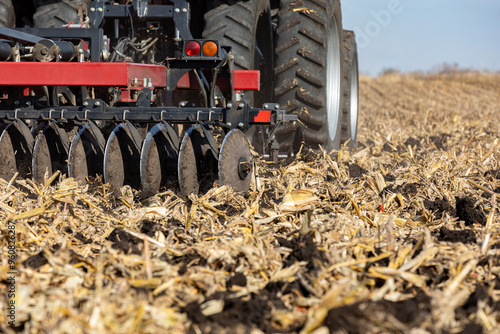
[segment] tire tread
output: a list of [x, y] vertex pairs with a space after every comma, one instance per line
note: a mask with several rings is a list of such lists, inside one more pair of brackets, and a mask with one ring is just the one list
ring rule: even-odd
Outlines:
[[[341, 48], [340, 52], [342, 60], [342, 25], [339, 0], [316, 0], [312, 1], [292, 0], [281, 0], [278, 15], [279, 24], [276, 30], [277, 39], [275, 72], [276, 78], [275, 95], [277, 100], [287, 113], [297, 113], [303, 130], [306, 148], [317, 149], [319, 143], [328, 150], [340, 148], [340, 140], [344, 77], [341, 69], [340, 86], [340, 103], [337, 128], [335, 138], [330, 139], [328, 120], [326, 108], [327, 95], [326, 68], [328, 28], [331, 16], [335, 14], [339, 30]], [[277, 138], [285, 152], [294, 126], [284, 126], [277, 131]]]

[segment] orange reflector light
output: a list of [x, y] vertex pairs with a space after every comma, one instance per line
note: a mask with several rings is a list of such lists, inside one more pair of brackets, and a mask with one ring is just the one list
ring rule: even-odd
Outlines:
[[204, 43], [203, 48], [203, 52], [205, 56], [209, 56], [211, 57], [216, 55], [217, 53], [217, 44], [211, 41], [207, 41], [209, 42]]
[[197, 56], [200, 52], [200, 50], [201, 48], [199, 43], [195, 41], [190, 41], [188, 42], [187, 42], [185, 47], [186, 53], [189, 56]]

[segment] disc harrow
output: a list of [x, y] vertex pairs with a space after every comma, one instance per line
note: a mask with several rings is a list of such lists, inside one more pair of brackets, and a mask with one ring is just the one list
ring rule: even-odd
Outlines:
[[[0, 123], [0, 177], [9, 181], [17, 171], [22, 177], [30, 177], [41, 183], [57, 171], [84, 182], [101, 174], [113, 193], [119, 196], [121, 187], [128, 185], [136, 189], [141, 189], [144, 197], [151, 196], [165, 188], [175, 186], [177, 178], [180, 191], [186, 196], [205, 192], [216, 183], [229, 186], [240, 192], [249, 190], [253, 169], [253, 160], [250, 143], [241, 129], [231, 127], [224, 121], [233, 110], [229, 108], [214, 108], [210, 110], [169, 110], [165, 108], [144, 108], [134, 111], [114, 110], [99, 112], [78, 108], [81, 110], [42, 107], [38, 109], [0, 110], [0, 119], [5, 123]], [[246, 104], [235, 104], [236, 108], [247, 109], [239, 114], [249, 116], [248, 125], [257, 122], [263, 113], [271, 115], [272, 124], [278, 124], [288, 117], [274, 105], [272, 109], [253, 109]], [[178, 134], [182, 125], [191, 124], [180, 140]], [[121, 120], [113, 120], [112, 115], [126, 118]], [[169, 117], [171, 121], [161, 120]], [[28, 123], [34, 124], [30, 129]]]
[[252, 106], [244, 98], [245, 91], [259, 91], [261, 73], [257, 70], [235, 71], [230, 46], [220, 46], [218, 40], [194, 39], [189, 29], [190, 11], [186, 0], [174, 0], [149, 8], [149, 2], [142, 0], [110, 5], [103, 1], [92, 0], [89, 4], [90, 11], [81, 14], [87, 18], [76, 30], [72, 24], [61, 28], [0, 28], [0, 73], [0, 177], [9, 181], [18, 173], [20, 177], [29, 177], [42, 184], [58, 171], [81, 182], [100, 176], [115, 196], [120, 196], [124, 185], [140, 190], [143, 197], [149, 197], [166, 188], [177, 188], [186, 196], [205, 192], [216, 184], [226, 185], [242, 193], [249, 189], [254, 168], [251, 146], [248, 140], [254, 126], [259, 129], [258, 152], [267, 157], [277, 159], [279, 150], [274, 134], [281, 124], [297, 120], [297, 115], [288, 115], [277, 104], [267, 103], [261, 108]]

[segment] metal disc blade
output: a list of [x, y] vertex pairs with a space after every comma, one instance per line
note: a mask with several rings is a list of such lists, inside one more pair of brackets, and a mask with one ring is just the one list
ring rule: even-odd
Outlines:
[[93, 122], [89, 121], [78, 129], [78, 130], [71, 142], [68, 158], [68, 175], [79, 181], [85, 182], [87, 177], [91, 176], [102, 175], [103, 173], [104, 154], [106, 142], [101, 132]]
[[142, 147], [140, 165], [140, 172], [143, 195], [147, 197], [151, 196], [158, 192], [160, 188], [166, 185], [168, 181], [174, 181], [177, 176], [177, 166], [179, 142], [177, 135], [169, 123], [163, 122], [157, 124], [151, 128], [147, 135]]
[[181, 191], [184, 195], [195, 194], [208, 191], [211, 188], [216, 177], [217, 163], [210, 148], [208, 141], [204, 135], [200, 125], [196, 124], [189, 128], [183, 138], [179, 152], [178, 167], [179, 183]]
[[38, 182], [43, 183], [46, 172], [50, 176], [58, 170], [63, 174], [67, 173], [67, 162], [70, 143], [69, 137], [65, 130], [61, 128], [54, 122], [50, 122], [48, 126], [37, 136], [33, 151], [32, 170], [33, 168], [33, 179]]
[[120, 188], [124, 185], [129, 185], [137, 189], [140, 187], [140, 156], [141, 148], [140, 135], [137, 129], [131, 123], [126, 121], [116, 126], [109, 137], [105, 147], [103, 173], [105, 182], [110, 184], [112, 192], [116, 195], [120, 195]]
[[31, 164], [34, 141], [29, 129], [22, 121], [16, 120], [5, 127], [0, 138], [0, 177], [6, 180], [10, 180], [16, 172], [19, 172], [21, 178], [25, 178], [31, 171]]
[[264, 128], [263, 126], [255, 125], [251, 127], [245, 132], [245, 137], [249, 140], [255, 151], [261, 155], [263, 155], [265, 151], [265, 146], [264, 148], [265, 143]]
[[225, 137], [220, 150], [218, 168], [219, 166], [219, 178], [221, 185], [226, 185], [233, 188], [238, 192], [246, 192], [250, 187], [253, 165], [249, 142], [243, 133], [237, 129], [232, 129]]

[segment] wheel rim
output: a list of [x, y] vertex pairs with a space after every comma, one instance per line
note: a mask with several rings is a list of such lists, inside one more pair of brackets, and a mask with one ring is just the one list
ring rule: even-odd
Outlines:
[[333, 15], [330, 22], [329, 33], [327, 41], [327, 57], [326, 61], [327, 73], [326, 77], [327, 81], [327, 104], [328, 130], [330, 138], [333, 142], [336, 136], [340, 110], [340, 86], [341, 70], [340, 47], [339, 33], [336, 19]]
[[358, 112], [358, 103], [359, 93], [358, 86], [359, 82], [358, 75], [358, 66], [356, 57], [354, 57], [350, 71], [350, 111], [349, 109], [350, 117], [351, 139], [354, 144], [356, 142], [357, 134]]

